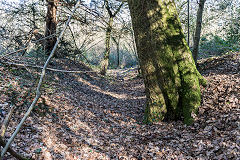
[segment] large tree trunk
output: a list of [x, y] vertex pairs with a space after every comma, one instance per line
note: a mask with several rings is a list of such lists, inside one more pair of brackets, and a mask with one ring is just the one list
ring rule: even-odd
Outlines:
[[100, 74], [105, 75], [107, 70], [109, 61], [110, 49], [110, 44], [111, 36], [113, 21], [113, 17], [110, 17], [109, 20], [107, 29], [106, 33], [105, 46], [106, 47], [103, 61], [101, 63]]
[[202, 25], [202, 18], [204, 7], [204, 3], [205, 5], [206, 0], [200, 0], [199, 5], [199, 6], [197, 14], [196, 28], [195, 32], [194, 41], [193, 52], [192, 52], [195, 63], [197, 63], [198, 54], [199, 48], [199, 44], [201, 31]]
[[[53, 34], [56, 34], [57, 21], [56, 17], [57, 13], [57, 8], [58, 0], [47, 0], [48, 4], [46, 19], [46, 20], [45, 37], [49, 36]], [[52, 50], [57, 40], [56, 36], [51, 37], [53, 38], [48, 38], [45, 42], [45, 50], [46, 50], [49, 55]]]
[[191, 114], [197, 110], [201, 100], [201, 94], [199, 84], [200, 81], [205, 82], [197, 70], [189, 48], [185, 39], [175, 5], [173, 0], [128, 0], [131, 14], [134, 32], [139, 59], [146, 89], [147, 103], [145, 114], [145, 122], [152, 122], [166, 119], [167, 120], [176, 120], [184, 117], [184, 122], [190, 125], [193, 121]]

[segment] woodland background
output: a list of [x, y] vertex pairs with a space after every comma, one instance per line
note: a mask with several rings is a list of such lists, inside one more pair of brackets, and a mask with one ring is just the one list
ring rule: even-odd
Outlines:
[[[117, 0], [109, 0], [108, 2], [101, 0], [82, 0], [79, 7], [73, 16], [58, 46], [55, 56], [49, 64], [45, 79], [42, 85], [42, 95], [10, 147], [12, 151], [8, 152], [2, 159], [23, 159], [27, 157], [34, 159], [161, 159], [239, 159], [240, 155], [240, 56], [240, 17], [239, 0], [206, 0], [204, 8], [197, 66], [199, 71], [208, 82], [207, 87], [201, 87], [202, 101], [198, 115], [194, 116], [195, 121], [193, 125], [187, 126], [180, 121], [160, 122], [149, 125], [143, 123], [145, 101], [145, 88], [139, 66], [137, 53], [128, 5]], [[43, 66], [50, 52], [46, 46], [58, 37], [75, 5], [76, 1], [68, 0], [57, 0], [56, 23], [56, 32], [46, 34], [49, 1], [41, 0], [0, 0], [0, 108], [1, 140], [1, 151], [27, 110], [35, 96], [35, 90]], [[189, 23], [188, 22], [188, 2], [183, 0], [175, 1], [186, 39], [189, 34], [189, 48], [193, 49], [198, 6], [199, 0], [190, 0]], [[107, 40], [109, 28], [111, 28], [111, 33], [109, 37], [109, 65], [105, 76], [99, 74], [101, 64], [105, 57]], [[117, 13], [112, 20], [112, 27], [109, 27], [111, 14]], [[5, 120], [10, 120], [6, 126]], [[20, 153], [24, 157], [19, 157]]]
[[[58, 49], [58, 56], [84, 62], [88, 61], [92, 66], [98, 66], [103, 58], [105, 49], [105, 36], [109, 18], [108, 12], [104, 6], [104, 1], [98, 0], [82, 2], [81, 7], [77, 12], [65, 34]], [[29, 57], [46, 58], [43, 46], [38, 40], [44, 37], [45, 33], [46, 13], [47, 7], [45, 1], [7, 1], [1, 0], [1, 15], [2, 19], [1, 26], [1, 53], [5, 53], [10, 51], [14, 51], [24, 46], [28, 40], [31, 32], [36, 28], [37, 32], [26, 52], [25, 56]], [[221, 1], [206, 0], [203, 16], [202, 31], [200, 45], [199, 57], [204, 58], [223, 54], [230, 51], [239, 51], [239, 2], [236, 0], [219, 0]], [[131, 26], [131, 20], [129, 10], [126, 4], [121, 7], [120, 12], [114, 17], [111, 45], [110, 64], [109, 68], [117, 68], [132, 67], [138, 64], [135, 45], [134, 46], [133, 33]], [[57, 35], [61, 30], [73, 5], [67, 5], [67, 0], [59, 3], [57, 11], [57, 27], [56, 31]], [[190, 49], [193, 45], [193, 39], [195, 31], [198, 5], [198, 0], [191, 0], [190, 3]], [[187, 39], [187, 12], [187, 1], [181, 1], [176, 1], [183, 28]], [[121, 3], [117, 1], [113, 1], [109, 4], [113, 12]], [[118, 54], [119, 54], [120, 64], [118, 64]], [[119, 53], [117, 49], [119, 45]]]

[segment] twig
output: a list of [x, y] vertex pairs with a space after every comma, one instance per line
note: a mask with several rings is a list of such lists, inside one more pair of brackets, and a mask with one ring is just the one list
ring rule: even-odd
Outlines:
[[[18, 50], [10, 52], [1, 56], [0, 55], [0, 60], [8, 56], [21, 51], [26, 51], [27, 50], [29, 46], [27, 46], [21, 49], [18, 49]], [[35, 41], [31, 41], [33, 43], [36, 43], [43, 40], [51, 38], [57, 35], [55, 34], [51, 34], [53, 35], [50, 35], [46, 37], [39, 39]], [[32, 37], [31, 35], [31, 39], [29, 37], [29, 40], [30, 40], [32, 39]], [[29, 41], [28, 44], [29, 44], [30, 41]]]
[[3, 124], [1, 128], [0, 134], [2, 135], [0, 135], [4, 140], [4, 136], [6, 131], [11, 117], [15, 108], [15, 105], [11, 105], [11, 106], [10, 110], [8, 114], [4, 120]]
[[75, 39], [74, 34], [70, 26], [69, 25], [69, 29], [71, 33], [72, 37], [74, 41], [75, 46], [77, 49], [80, 55], [85, 59], [88, 64], [90, 64], [90, 63], [86, 57], [86, 56], [83, 55], [78, 47]]
[[[51, 68], [47, 67], [49, 68], [46, 68], [46, 70], [55, 71], [56, 72], [71, 73], [88, 73], [92, 72], [95, 73], [96, 72], [97, 74], [97, 71], [75, 71], [63, 70]], [[14, 65], [22, 67], [26, 67], [39, 68], [43, 69], [45, 67], [43, 66], [34, 65], [26, 64], [22, 64], [10, 62], [1, 62], [4, 63], [11, 65]]]
[[27, 49], [29, 47], [27, 47], [20, 49], [6, 54], [5, 54], [0, 57], [0, 60], [8, 56], [13, 54]]
[[34, 41], [30, 41], [33, 43], [36, 43], [42, 41], [56, 36], [56, 34], [51, 34], [51, 35], [44, 37]]
[[23, 56], [26, 52], [29, 46], [30, 41], [31, 41], [34, 34], [35, 34], [36, 30], [32, 30], [30, 33], [29, 37], [26, 43], [25, 42], [25, 47], [21, 49], [8, 53], [0, 57], [0, 59], [2, 59], [8, 56], [21, 51], [24, 51], [22, 55]]
[[51, 53], [48, 58], [44, 65], [40, 79], [36, 90], [36, 96], [33, 101], [28, 110], [25, 114], [21, 121], [16, 128], [16, 129], [12, 135], [3, 149], [1, 153], [1, 157], [2, 159], [4, 155], [8, 149], [10, 145], [16, 136], [23, 124], [26, 119], [30, 114], [34, 107], [40, 97], [41, 93], [40, 91], [42, 83], [46, 73], [46, 68], [54, 54], [57, 47], [60, 41], [63, 36], [64, 32], [66, 29], [70, 21], [72, 16], [78, 7], [79, 5], [80, 0], [77, 0], [77, 2], [74, 9], [69, 17], [67, 22], [66, 23], [64, 28], [60, 34], [58, 38], [56, 43], [55, 43], [54, 47], [51, 52]]
[[[34, 33], [38, 31], [35, 29], [31, 31], [30, 30], [30, 34], [26, 43], [25, 44], [25, 48], [28, 48], [29, 46], [30, 40], [31, 42], [33, 35], [36, 34]], [[28, 49], [25, 49], [22, 55], [23, 56], [24, 56], [27, 50]]]

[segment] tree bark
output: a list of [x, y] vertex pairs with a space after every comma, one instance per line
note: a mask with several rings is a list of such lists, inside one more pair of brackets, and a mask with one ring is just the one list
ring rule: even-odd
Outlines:
[[145, 122], [150, 123], [163, 120], [177, 120], [183, 117], [186, 124], [191, 124], [193, 121], [191, 114], [196, 111], [199, 105], [200, 105], [201, 97], [199, 82], [205, 82], [197, 70], [190, 50], [184, 37], [177, 11], [173, 0], [128, 0], [132, 21], [141, 70], [143, 75], [146, 90], [147, 102], [145, 112]]
[[114, 42], [116, 46], [117, 56], [117, 60], [116, 67], [119, 68], [120, 68], [120, 44], [121, 34], [123, 33], [120, 33], [117, 37], [117, 38], [112, 37]]
[[200, 0], [199, 5], [199, 6], [197, 14], [196, 28], [195, 32], [194, 41], [193, 52], [192, 52], [195, 63], [197, 64], [198, 53], [199, 49], [199, 44], [201, 32], [202, 24], [202, 18], [204, 7], [204, 3], [205, 5], [206, 0]]
[[117, 68], [120, 68], [120, 40], [121, 36], [119, 34], [117, 41], [117, 53], [118, 57], [117, 62]]
[[118, 7], [114, 13], [113, 14], [110, 8], [108, 0], [105, 0], [107, 12], [108, 12], [109, 16], [108, 26], [106, 32], [106, 37], [105, 44], [106, 48], [103, 61], [101, 62], [100, 69], [100, 74], [104, 75], [106, 74], [109, 62], [110, 49], [110, 45], [111, 35], [113, 24], [113, 18], [115, 18], [118, 13], [119, 13], [122, 6], [123, 6], [124, 2], [121, 3]]
[[[47, 37], [53, 34], [56, 34], [57, 22], [57, 17], [56, 19], [57, 12], [57, 8], [58, 0], [47, 0], [48, 4], [47, 11], [46, 20], [45, 37]], [[46, 50], [48, 55], [49, 55], [53, 48], [57, 40], [56, 36], [53, 36], [53, 37], [46, 40], [45, 43], [45, 50]]]
[[103, 61], [101, 63], [101, 69], [100, 74], [105, 75], [106, 73], [109, 61], [110, 49], [110, 44], [111, 36], [113, 21], [113, 17], [111, 17], [109, 18], [108, 27], [106, 32], [105, 47], [106, 47]]

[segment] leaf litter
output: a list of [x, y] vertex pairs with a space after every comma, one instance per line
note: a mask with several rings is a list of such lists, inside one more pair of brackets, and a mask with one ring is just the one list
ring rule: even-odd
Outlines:
[[[145, 97], [143, 80], [137, 76], [137, 69], [130, 69], [108, 70], [108, 77], [102, 77], [95, 73], [84, 73], [80, 74], [68, 73], [58, 73], [49, 71], [43, 89], [42, 97], [31, 115], [27, 120], [11, 146], [18, 152], [36, 159], [65, 159], [69, 160], [80, 159], [130, 159], [134, 160], [149, 159], [239, 159], [240, 155], [240, 54], [230, 54], [220, 57], [212, 58], [200, 61], [198, 65], [199, 70], [208, 81], [207, 87], [202, 87], [202, 103], [193, 125], [187, 126], [180, 121], [174, 122], [161, 122], [150, 125], [146, 125], [142, 123], [144, 112]], [[8, 129], [5, 138], [8, 139], [23, 116], [28, 106], [32, 99], [32, 94], [28, 95], [29, 87], [33, 82], [29, 75], [20, 69], [13, 66], [0, 65], [0, 72], [1, 76], [0, 83], [0, 89], [1, 95], [0, 100], [1, 104], [9, 104], [13, 101], [17, 107]], [[53, 60], [52, 67], [57, 66], [61, 69], [77, 70], [81, 69], [85, 71], [92, 70], [80, 63], [68, 60]], [[1, 124], [8, 111], [10, 105], [1, 105]], [[7, 154], [6, 159], [15, 159]], [[31, 73], [37, 73], [36, 69], [31, 69]], [[25, 76], [20, 76], [24, 73]]]

